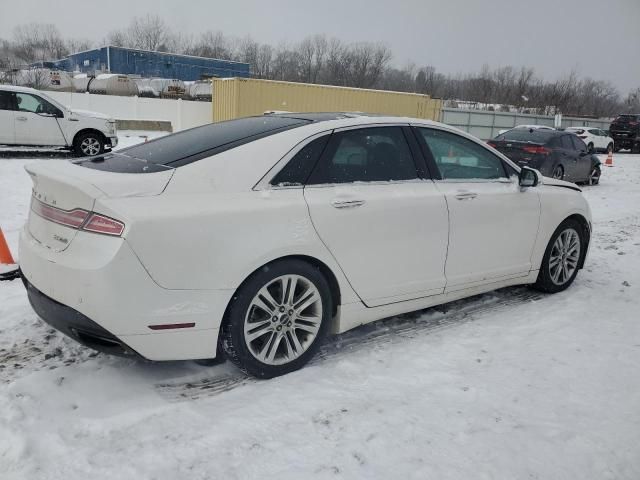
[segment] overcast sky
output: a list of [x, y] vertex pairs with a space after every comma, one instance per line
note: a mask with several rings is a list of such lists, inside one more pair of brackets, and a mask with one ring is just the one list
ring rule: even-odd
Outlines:
[[484, 63], [493, 67], [509, 65], [534, 67], [539, 75], [550, 80], [576, 69], [580, 75], [612, 81], [624, 94], [640, 85], [640, 0], [310, 0], [179, 0], [0, 0], [0, 37], [9, 38], [14, 27], [20, 23], [43, 22], [56, 24], [65, 36], [77, 36], [102, 41], [110, 30], [126, 26], [132, 17], [155, 13], [162, 17], [177, 31], [196, 34], [207, 29], [220, 30], [230, 35], [251, 37], [258, 41], [276, 45], [283, 41], [294, 43], [309, 34], [322, 33], [348, 41], [383, 41], [393, 52], [393, 64], [400, 67], [411, 61], [418, 65], [432, 65], [444, 73], [465, 73], [479, 70]]

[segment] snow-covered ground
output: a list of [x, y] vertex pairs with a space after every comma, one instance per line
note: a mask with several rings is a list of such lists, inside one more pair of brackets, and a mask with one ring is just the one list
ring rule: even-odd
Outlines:
[[[584, 188], [593, 210], [595, 232], [587, 265], [569, 291], [549, 297], [523, 288], [512, 288], [361, 328], [330, 340], [316, 360], [299, 372], [269, 381], [248, 380], [228, 364], [204, 368], [189, 362], [153, 364], [95, 354], [43, 326], [29, 307], [20, 282], [0, 282], [0, 479], [130, 479], [365, 478], [638, 480], [640, 471], [640, 155], [615, 155], [615, 168], [605, 169], [601, 186]], [[0, 224], [15, 249], [18, 229], [25, 220], [31, 184], [22, 167], [31, 160], [0, 159]]]

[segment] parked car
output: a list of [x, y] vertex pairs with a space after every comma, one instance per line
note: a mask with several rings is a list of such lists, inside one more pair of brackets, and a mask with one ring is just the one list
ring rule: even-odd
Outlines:
[[31, 88], [0, 85], [0, 145], [42, 147], [65, 147], [71, 149], [79, 156], [93, 156], [101, 154], [117, 145], [117, 136], [115, 120], [98, 113], [67, 108], [42, 92]]
[[568, 127], [565, 131], [573, 133], [583, 140], [587, 146], [588, 152], [612, 152], [614, 148], [614, 141], [606, 131], [597, 128], [589, 127]]
[[614, 119], [609, 128], [610, 134], [614, 141], [614, 151], [617, 152], [622, 149], [626, 149], [630, 150], [634, 153], [640, 153], [640, 114], [623, 114]]
[[25, 166], [34, 183], [30, 216], [20, 238], [20, 267], [32, 307], [45, 321], [85, 345], [111, 353], [138, 355], [151, 360], [205, 359], [223, 355], [254, 376], [268, 378], [298, 369], [314, 355], [325, 334], [343, 332], [368, 322], [516, 284], [531, 284], [547, 293], [566, 290], [584, 264], [591, 235], [590, 208], [577, 185], [541, 176], [536, 170], [520, 167], [472, 136], [445, 125], [420, 119], [323, 113], [268, 115], [221, 122], [191, 129], [93, 159], [45, 161]]
[[597, 157], [590, 154], [585, 143], [574, 134], [569, 132], [543, 129], [513, 129], [491, 140], [488, 144], [505, 155], [521, 167], [530, 167], [538, 170], [544, 175], [557, 179], [561, 179], [577, 183], [598, 184], [601, 172], [600, 163]]

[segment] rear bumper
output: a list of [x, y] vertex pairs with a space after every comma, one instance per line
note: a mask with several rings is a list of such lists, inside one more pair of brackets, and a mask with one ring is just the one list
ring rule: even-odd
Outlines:
[[84, 315], [77, 311], [54, 300], [42, 293], [30, 283], [23, 275], [22, 279], [26, 289], [31, 306], [41, 319], [54, 328], [82, 344], [97, 351], [109, 354], [123, 356], [140, 356], [135, 351], [119, 339]]
[[[56, 252], [39, 243], [25, 226], [20, 237], [20, 266], [34, 310], [48, 323], [80, 342], [105, 352], [105, 348], [96, 348], [95, 340], [118, 343], [108, 346], [109, 353], [134, 352], [149, 360], [178, 360], [214, 358], [217, 352], [218, 331], [227, 305], [233, 294], [233, 290], [171, 290], [162, 288], [154, 282], [124, 239], [79, 231], [64, 251]], [[189, 328], [154, 330], [149, 326], [191, 324]], [[82, 332], [93, 334], [91, 341], [82, 338]]]

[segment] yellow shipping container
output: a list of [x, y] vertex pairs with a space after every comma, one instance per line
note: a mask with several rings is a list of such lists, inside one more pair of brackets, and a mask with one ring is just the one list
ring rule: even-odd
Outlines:
[[213, 79], [213, 121], [220, 121], [262, 114], [267, 111], [316, 112], [357, 112], [403, 116], [426, 119], [439, 120], [443, 102], [426, 95], [398, 92], [276, 81], [240, 78]]

